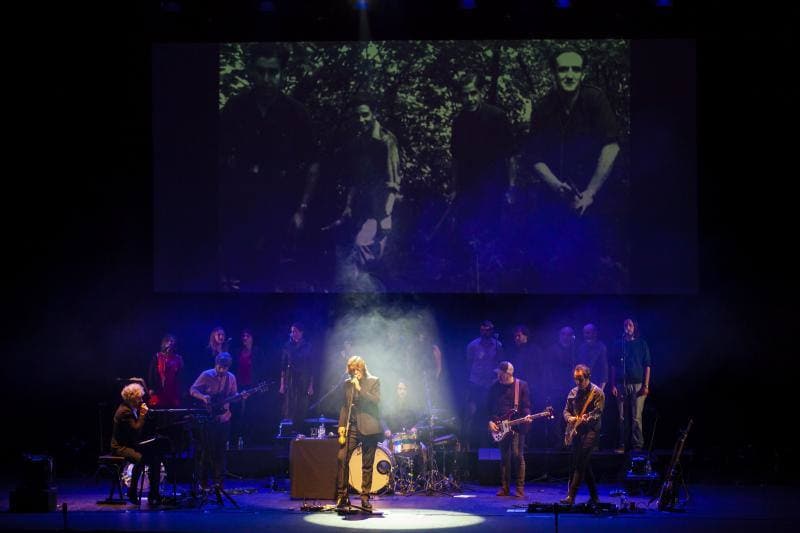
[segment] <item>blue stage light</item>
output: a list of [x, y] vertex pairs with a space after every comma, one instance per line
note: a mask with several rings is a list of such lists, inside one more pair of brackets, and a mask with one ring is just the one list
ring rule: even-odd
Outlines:
[[270, 0], [262, 0], [258, 5], [259, 11], [263, 13], [270, 13], [276, 11], [276, 5], [274, 1]]
[[460, 0], [460, 8], [466, 10], [471, 10], [476, 8], [477, 6], [477, 0]]
[[367, 10], [369, 6], [368, 4], [368, 0], [356, 0], [354, 5], [355, 9], [361, 11], [365, 11]]
[[567, 9], [572, 7], [572, 3], [571, 0], [555, 0], [555, 7], [559, 9]]

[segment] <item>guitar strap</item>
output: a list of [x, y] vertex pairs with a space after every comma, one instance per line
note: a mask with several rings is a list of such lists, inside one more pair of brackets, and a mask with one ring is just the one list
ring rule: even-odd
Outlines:
[[519, 379], [515, 379], [514, 400], [514, 405], [513, 407], [514, 411], [518, 411], [519, 399]]
[[583, 406], [579, 415], [578, 416], [580, 417], [584, 415], [588, 406], [592, 400], [594, 393], [594, 388], [592, 388], [589, 393], [586, 401]]

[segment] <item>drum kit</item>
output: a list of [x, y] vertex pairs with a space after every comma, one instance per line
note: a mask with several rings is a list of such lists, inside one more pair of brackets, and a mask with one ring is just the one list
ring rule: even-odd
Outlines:
[[[449, 492], [461, 490], [456, 467], [456, 452], [460, 451], [460, 444], [453, 432], [436, 437], [436, 433], [449, 428], [455, 417], [444, 418], [441, 411], [433, 410], [432, 414], [415, 426], [412, 431], [405, 430], [392, 434], [390, 438], [378, 444], [374, 458], [371, 494], [392, 493], [406, 496], [423, 492], [430, 495], [436, 493], [450, 495]], [[360, 490], [362, 479], [362, 450], [360, 444], [352, 453], [349, 464], [349, 485], [356, 490]], [[446, 471], [449, 464], [450, 472]]]

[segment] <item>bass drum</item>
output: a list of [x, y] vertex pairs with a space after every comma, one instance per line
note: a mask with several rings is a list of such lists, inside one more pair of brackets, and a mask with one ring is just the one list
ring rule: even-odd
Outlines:
[[[134, 465], [133, 463], [128, 463], [124, 469], [121, 476], [125, 487], [129, 488], [132, 480], [132, 473]], [[140, 481], [141, 484], [143, 478], [143, 490], [149, 490], [149, 466], [145, 466]], [[166, 475], [165, 468], [163, 463], [161, 463], [161, 470], [159, 479], [161, 484], [165, 483]]]
[[[390, 450], [386, 447], [379, 443], [376, 448], [373, 466], [372, 484], [370, 493], [374, 494], [385, 490], [389, 488], [392, 473], [396, 466], [394, 458]], [[349, 484], [355, 490], [360, 492], [362, 483], [362, 447], [360, 443], [354, 450], [349, 461]]]

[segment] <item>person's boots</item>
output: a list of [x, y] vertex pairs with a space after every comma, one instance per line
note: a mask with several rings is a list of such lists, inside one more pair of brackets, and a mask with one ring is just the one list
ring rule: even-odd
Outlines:
[[364, 510], [369, 511], [371, 511], [373, 507], [372, 506], [369, 500], [369, 498], [370, 498], [368, 493], [362, 493], [361, 496], [361, 506]]
[[509, 474], [508, 470], [505, 465], [501, 460], [500, 478], [501, 476], [501, 486], [495, 495], [503, 497], [509, 495]]
[[587, 503], [590, 507], [596, 507], [599, 503], [599, 497], [597, 487], [594, 481], [593, 477], [587, 479], [587, 483], [590, 497]]
[[576, 471], [572, 477], [569, 484], [568, 493], [566, 497], [558, 502], [564, 505], [570, 506], [574, 504], [575, 498], [580, 482], [580, 475]]
[[350, 503], [349, 498], [346, 492], [337, 494], [337, 498], [336, 509], [343, 509], [349, 507]]
[[521, 498], [525, 496], [524, 490], [525, 478], [525, 465], [523, 462], [518, 469], [518, 476], [516, 482], [516, 489], [513, 497]]

